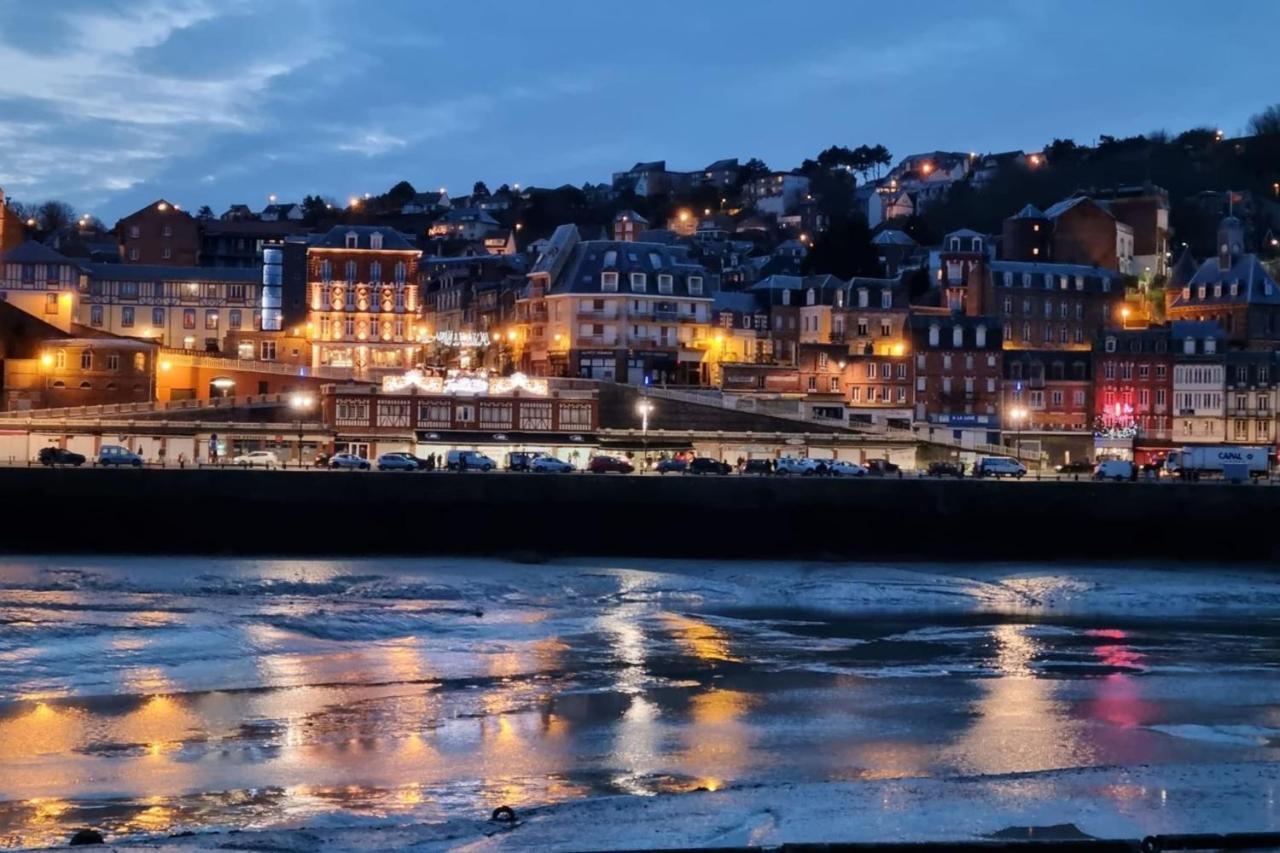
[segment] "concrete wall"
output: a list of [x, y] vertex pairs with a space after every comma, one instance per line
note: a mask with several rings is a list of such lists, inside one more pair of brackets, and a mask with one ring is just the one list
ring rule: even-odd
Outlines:
[[1280, 508], [1280, 487], [1206, 484], [1012, 483], [948, 480], [856, 481], [730, 477], [545, 476], [526, 474], [400, 474], [186, 470], [0, 469], [0, 539], [9, 553], [361, 554], [604, 555], [655, 557], [971, 560], [1157, 559], [1226, 562], [1274, 559], [1273, 539], [1249, 531], [1265, 530]]

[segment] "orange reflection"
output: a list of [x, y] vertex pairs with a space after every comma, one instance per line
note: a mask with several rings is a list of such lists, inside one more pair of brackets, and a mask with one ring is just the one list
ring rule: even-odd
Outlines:
[[678, 644], [688, 652], [701, 660], [712, 661], [736, 661], [730, 651], [728, 639], [724, 632], [703, 621], [679, 614], [665, 614], [663, 618]]
[[26, 714], [0, 722], [0, 761], [14, 762], [42, 755], [64, 754], [81, 745], [85, 739], [86, 715], [80, 709], [59, 707], [40, 701]]

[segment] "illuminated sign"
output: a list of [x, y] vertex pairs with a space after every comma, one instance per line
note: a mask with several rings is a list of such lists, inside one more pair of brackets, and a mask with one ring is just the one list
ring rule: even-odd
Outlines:
[[410, 390], [416, 390], [424, 393], [469, 396], [483, 395], [504, 396], [519, 392], [540, 396], [549, 395], [549, 387], [546, 379], [530, 378], [518, 372], [509, 376], [490, 376], [487, 371], [475, 371], [449, 370], [445, 376], [426, 375], [422, 370], [413, 369], [399, 376], [387, 376], [382, 379], [382, 392], [387, 393], [398, 393]]
[[438, 343], [446, 346], [468, 348], [489, 346], [491, 338], [487, 332], [460, 332], [452, 330], [445, 330], [435, 333], [434, 340]]

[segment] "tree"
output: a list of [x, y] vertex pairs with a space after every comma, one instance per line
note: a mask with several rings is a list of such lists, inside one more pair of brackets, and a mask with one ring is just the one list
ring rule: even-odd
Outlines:
[[484, 181], [480, 180], [474, 183], [472, 193], [473, 197], [478, 198], [488, 198], [491, 194]]
[[403, 206], [413, 199], [417, 192], [413, 185], [407, 181], [402, 180], [389, 189], [383, 197], [384, 205], [386, 209], [398, 212]]
[[197, 218], [203, 220], [210, 220], [215, 218], [214, 212], [209, 205], [205, 204], [200, 207], [197, 213]]
[[72, 224], [77, 217], [74, 208], [67, 203], [55, 200], [47, 200], [41, 204], [37, 210], [36, 217], [42, 230], [46, 232], [55, 232]]
[[310, 227], [318, 225], [330, 212], [330, 204], [319, 195], [306, 195], [301, 204], [304, 224]]
[[1062, 139], [1056, 138], [1044, 148], [1045, 157], [1050, 164], [1056, 165], [1072, 161], [1078, 157], [1081, 149], [1072, 139]]
[[744, 184], [756, 178], [765, 176], [769, 174], [771, 170], [763, 161], [757, 158], [750, 158], [741, 168], [739, 174], [739, 183]]
[[1249, 133], [1256, 136], [1263, 136], [1280, 135], [1280, 104], [1272, 104], [1250, 118], [1248, 124]]
[[883, 274], [878, 254], [871, 242], [871, 232], [865, 218], [857, 214], [845, 216], [833, 222], [830, 228], [816, 240], [801, 266], [804, 274], [829, 274], [846, 279], [856, 276], [878, 276]]

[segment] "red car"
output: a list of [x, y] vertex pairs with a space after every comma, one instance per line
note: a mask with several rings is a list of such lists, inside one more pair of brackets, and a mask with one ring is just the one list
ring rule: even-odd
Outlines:
[[634, 471], [633, 464], [622, 458], [602, 455], [598, 455], [591, 458], [587, 470], [593, 473], [601, 474], [611, 472], [629, 474]]

